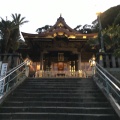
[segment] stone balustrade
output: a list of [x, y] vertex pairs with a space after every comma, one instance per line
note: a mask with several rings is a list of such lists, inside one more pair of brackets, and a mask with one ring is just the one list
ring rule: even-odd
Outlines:
[[[104, 53], [100, 54], [101, 53], [97, 54], [97, 61], [102, 67], [107, 68], [120, 68], [120, 58], [115, 57], [113, 54], [108, 53]], [[102, 59], [100, 59], [101, 57], [99, 56], [102, 56]]]

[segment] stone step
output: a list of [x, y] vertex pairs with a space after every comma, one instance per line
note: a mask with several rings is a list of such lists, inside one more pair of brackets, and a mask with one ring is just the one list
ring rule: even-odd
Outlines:
[[70, 92], [66, 93], [62, 92], [63, 93], [53, 93], [55, 92], [51, 93], [48, 93], [44, 92], [46, 93], [34, 92], [29, 93], [31, 92], [15, 92], [11, 95], [15, 97], [18, 96], [19, 97], [23, 95], [28, 97], [32, 97], [36, 96], [39, 97], [48, 96], [52, 97], [50, 96], [55, 97], [72, 97], [70, 96], [75, 97], [79, 97], [77, 96], [84, 97], [103, 97], [103, 94], [99, 93], [101, 94], [95, 93], [91, 93], [87, 94], [81, 93], [68, 93]]
[[57, 79], [53, 78], [45, 79], [47, 78], [41, 79], [28, 79], [25, 81], [11, 93], [0, 107], [0, 120], [117, 120], [119, 119], [115, 112], [111, 106], [110, 104], [92, 79], [83, 79], [65, 78], [61, 78]]
[[11, 120], [9, 119], [14, 120], [118, 120], [118, 118], [113, 114], [89, 114], [73, 113], [51, 113], [53, 112], [49, 113], [43, 113], [35, 112], [37, 113], [25, 112], [19, 112], [17, 113], [0, 113], [0, 116], [1, 120], [7, 120], [5, 119]]
[[19, 97], [10, 97], [12, 98], [8, 100], [12, 100], [15, 101], [13, 100], [18, 101], [34, 101], [32, 100], [39, 101], [64, 101], [69, 102], [67, 101], [75, 102], [79, 102], [77, 101], [82, 102], [94, 102], [92, 101], [96, 102], [94, 101], [103, 102], [107, 100], [104, 98], [98, 97], [100, 98], [90, 97], [83, 97], [85, 98], [81, 97], [71, 97], [73, 96], [69, 97], [47, 97], [49, 96], [45, 97], [46, 96], [42, 97], [30, 97], [23, 96]]
[[33, 91], [33, 93], [37, 92], [42, 93], [84, 93], [84, 94], [88, 93], [93, 94], [91, 93], [96, 94], [100, 94], [101, 92], [101, 91], [97, 89], [96, 90], [92, 89], [94, 90], [88, 89], [84, 89], [86, 90], [80, 89], [73, 90], [69, 89], [64, 89], [66, 90], [60, 89], [36, 89], [30, 88], [32, 89], [19, 88], [21, 89], [17, 89], [16, 92], [28, 92], [32, 93]]
[[64, 102], [60, 101], [62, 102], [58, 101], [12, 101], [8, 100], [10, 101], [5, 101], [5, 104], [2, 106], [8, 107], [6, 106], [11, 107], [9, 106], [13, 107], [11, 106], [15, 107], [19, 106], [17, 107], [23, 106], [28, 107], [29, 106], [33, 107], [36, 106], [34, 107], [39, 106], [48, 106], [61, 107], [65, 107], [63, 106], [70, 107], [109, 107], [110, 106], [109, 102], [78, 102], [80, 101], [76, 102], [70, 102], [72, 101], [68, 102], [62, 101]]
[[0, 111], [2, 113], [15, 113], [22, 112], [20, 113], [28, 112], [35, 113], [39, 111], [39, 112], [44, 114], [45, 113], [74, 113], [89, 114], [105, 114], [103, 113], [109, 114], [113, 114], [113, 111], [111, 107], [60, 107], [52, 106], [50, 107], [46, 106], [42, 107], [44, 106], [40, 107], [42, 106], [32, 107], [26, 107], [22, 106], [20, 107], [16, 106], [18, 107], [2, 107], [2, 109]]

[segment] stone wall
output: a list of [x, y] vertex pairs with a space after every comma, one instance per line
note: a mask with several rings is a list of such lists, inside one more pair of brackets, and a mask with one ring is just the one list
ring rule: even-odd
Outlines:
[[120, 68], [107, 68], [106, 70], [116, 78], [120, 81]]

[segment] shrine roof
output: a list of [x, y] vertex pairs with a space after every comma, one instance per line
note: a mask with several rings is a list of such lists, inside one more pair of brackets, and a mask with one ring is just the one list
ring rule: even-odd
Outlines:
[[83, 34], [73, 29], [67, 25], [63, 17], [60, 15], [60, 16], [57, 20], [55, 24], [47, 30], [38, 34], [36, 34], [26, 33], [22, 32], [23, 37], [26, 38], [53, 38], [57, 36], [65, 36], [65, 37], [74, 39], [75, 38], [84, 38], [82, 37], [87, 38], [92, 38], [90, 37], [95, 38], [97, 35], [97, 33]]

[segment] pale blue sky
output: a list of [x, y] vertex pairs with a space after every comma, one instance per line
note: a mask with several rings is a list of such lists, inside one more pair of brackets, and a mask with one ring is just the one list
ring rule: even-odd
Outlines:
[[21, 30], [22, 32], [35, 33], [36, 29], [43, 26], [47, 24], [50, 25], [54, 25], [57, 19], [60, 15], [60, 12], [68, 25], [73, 28], [77, 26], [77, 25], [92, 24], [90, 23], [96, 19], [96, 12], [102, 11], [100, 12], [102, 12], [110, 8], [111, 7], [118, 5], [120, 5], [120, 0], [0, 0], [1, 5], [0, 10], [0, 17], [5, 18], [7, 15], [8, 19], [11, 19], [11, 14], [18, 13], [27, 18], [25, 19], [29, 21], [29, 23], [24, 24], [21, 28]]

